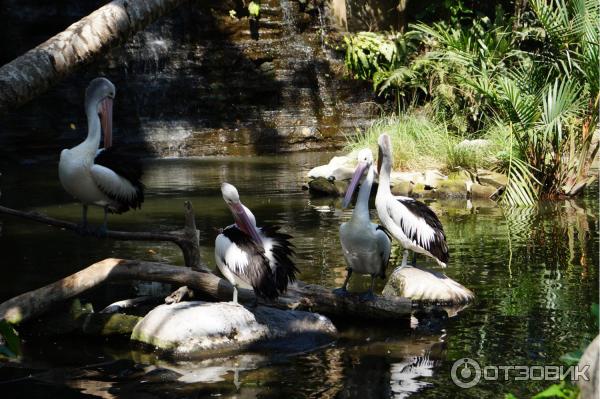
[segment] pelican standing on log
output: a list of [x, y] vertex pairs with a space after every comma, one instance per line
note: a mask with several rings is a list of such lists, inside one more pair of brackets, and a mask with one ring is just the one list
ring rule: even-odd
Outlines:
[[340, 239], [347, 266], [347, 275], [342, 287], [333, 291], [339, 295], [346, 295], [348, 282], [353, 272], [371, 275], [371, 284], [368, 292], [362, 295], [360, 299], [367, 300], [372, 299], [374, 282], [376, 277], [385, 278], [385, 271], [389, 261], [391, 249], [391, 241], [381, 226], [370, 221], [369, 206], [369, 198], [375, 174], [375, 169], [373, 165], [373, 156], [371, 150], [363, 149], [358, 154], [359, 162], [351, 181], [342, 204], [343, 208], [347, 207], [359, 182], [366, 170], [367, 176], [361, 185], [356, 203], [351, 219], [340, 226]]
[[[81, 233], [89, 233], [87, 218], [88, 205], [101, 206], [104, 210], [104, 223], [97, 233], [107, 233], [107, 213], [122, 213], [130, 209], [140, 208], [144, 200], [141, 163], [138, 159], [124, 155], [118, 146], [112, 147], [112, 108], [116, 90], [114, 85], [107, 78], [95, 78], [87, 87], [85, 95], [85, 109], [88, 125], [88, 134], [86, 139], [79, 145], [70, 149], [65, 149], [61, 152], [59, 166], [59, 178], [65, 190], [77, 199], [83, 204], [83, 219], [80, 228]], [[102, 129], [104, 136], [104, 148], [99, 150]]]
[[379, 184], [376, 196], [376, 208], [381, 222], [386, 229], [405, 248], [401, 268], [407, 265], [408, 249], [413, 251], [413, 266], [415, 265], [417, 253], [432, 257], [441, 267], [446, 267], [449, 257], [445, 234], [442, 225], [437, 216], [428, 206], [412, 198], [406, 197], [396, 197], [392, 195], [390, 188], [390, 179], [392, 164], [391, 138], [386, 134], [381, 134], [378, 139], [379, 153], [378, 159], [379, 179]]
[[235, 223], [225, 228], [217, 237], [215, 243], [215, 258], [217, 266], [223, 275], [233, 286], [233, 302], [238, 304], [238, 287], [252, 288], [257, 296], [271, 300], [275, 298], [286, 291], [288, 284], [295, 282], [295, 275], [298, 271], [291, 259], [294, 253], [293, 246], [289, 241], [292, 236], [278, 232], [279, 227], [273, 226], [257, 227], [255, 218], [251, 211], [241, 203], [237, 189], [229, 183], [222, 183], [221, 190], [223, 198], [232, 213]]

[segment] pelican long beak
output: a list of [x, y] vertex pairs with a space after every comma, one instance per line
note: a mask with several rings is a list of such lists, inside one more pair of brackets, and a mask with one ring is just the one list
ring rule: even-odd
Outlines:
[[346, 194], [342, 202], [342, 208], [347, 208], [351, 201], [354, 192], [359, 183], [361, 178], [365, 171], [369, 167], [369, 163], [363, 161], [359, 163], [357, 167], [346, 192]]
[[236, 224], [243, 232], [252, 237], [252, 238], [257, 244], [262, 245], [262, 240], [257, 230], [256, 226], [253, 225], [245, 211], [245, 210], [241, 203], [235, 203], [230, 205], [230, 208], [234, 217]]
[[112, 146], [112, 122], [113, 98], [107, 97], [101, 101], [100, 106], [101, 125], [104, 136], [104, 148], [108, 148]]

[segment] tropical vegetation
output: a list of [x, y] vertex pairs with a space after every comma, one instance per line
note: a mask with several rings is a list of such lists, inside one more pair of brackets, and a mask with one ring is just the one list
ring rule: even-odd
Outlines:
[[[345, 63], [354, 78], [372, 81], [375, 93], [394, 102], [397, 115], [387, 121], [421, 123], [413, 117], [424, 113], [428, 115], [427, 132], [417, 133], [433, 142], [420, 147], [435, 147], [436, 159], [450, 166], [460, 160], [452, 157], [452, 144], [461, 138], [495, 137], [493, 158], [487, 154], [478, 156], [490, 166], [507, 174], [510, 179], [501, 200], [512, 205], [532, 204], [540, 197], [572, 196], [581, 192], [588, 182], [588, 169], [598, 150], [598, 143], [593, 143], [593, 134], [598, 124], [599, 78], [599, 50], [598, 23], [600, 15], [600, 3], [592, 0], [531, 0], [522, 14], [517, 17], [508, 15], [498, 7], [495, 17], [457, 18], [446, 21], [411, 24], [406, 32], [361, 32], [345, 37]], [[408, 126], [395, 129], [406, 132], [413, 128]], [[438, 146], [439, 138], [445, 138], [443, 147]], [[382, 130], [380, 121], [372, 131]], [[413, 155], [429, 154], [418, 149]], [[411, 135], [401, 134], [403, 141]], [[349, 146], [357, 144], [355, 138]], [[442, 147], [448, 151], [440, 153]]]

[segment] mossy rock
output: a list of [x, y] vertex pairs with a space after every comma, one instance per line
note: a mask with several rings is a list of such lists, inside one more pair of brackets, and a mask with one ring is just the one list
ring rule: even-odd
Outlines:
[[348, 182], [324, 178], [322, 177], [318, 177], [308, 183], [310, 193], [315, 195], [328, 196], [333, 196], [335, 197], [344, 195], [348, 187]]
[[167, 355], [178, 357], [199, 357], [238, 351], [264, 345], [269, 345], [278, 340], [291, 340], [300, 337], [305, 341], [310, 339], [314, 346], [319, 346], [331, 341], [338, 332], [329, 319], [318, 314], [301, 311], [288, 311], [262, 306], [250, 310], [241, 305], [229, 302], [211, 303], [195, 301], [197, 302], [184, 302], [172, 305], [162, 305], [155, 308], [141, 321], [136, 326], [131, 335], [131, 339], [154, 347]]

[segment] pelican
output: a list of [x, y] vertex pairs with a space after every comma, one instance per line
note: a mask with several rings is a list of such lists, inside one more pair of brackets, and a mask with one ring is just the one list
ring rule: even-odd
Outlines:
[[347, 207], [358, 184], [366, 170], [367, 175], [360, 188], [356, 204], [350, 221], [342, 224], [340, 228], [340, 239], [347, 266], [347, 275], [342, 287], [333, 291], [344, 296], [347, 292], [347, 284], [353, 272], [371, 275], [371, 284], [368, 292], [362, 295], [363, 300], [373, 299], [373, 285], [376, 277], [384, 278], [391, 251], [391, 241], [381, 226], [371, 222], [369, 212], [369, 200], [372, 184], [374, 180], [375, 171], [372, 152], [368, 149], [363, 149], [358, 154], [359, 162], [345, 196], [342, 204], [343, 208]]
[[223, 198], [233, 215], [236, 224], [228, 226], [217, 237], [215, 243], [215, 258], [217, 266], [223, 275], [233, 286], [233, 302], [238, 304], [238, 287], [252, 288], [257, 296], [271, 300], [286, 291], [288, 284], [295, 281], [295, 275], [298, 271], [291, 259], [294, 253], [293, 246], [289, 241], [292, 236], [278, 232], [279, 228], [274, 226], [257, 227], [255, 218], [251, 211], [241, 203], [237, 189], [229, 183], [222, 183], [221, 190]]
[[[126, 156], [116, 147], [112, 147], [112, 106], [115, 95], [115, 87], [107, 78], [96, 78], [90, 82], [85, 94], [85, 108], [88, 124], [88, 131], [87, 138], [80, 144], [70, 149], [63, 149], [60, 155], [59, 170], [59, 178], [65, 190], [82, 203], [83, 207], [83, 219], [80, 228], [81, 232], [88, 232], [87, 213], [89, 205], [100, 206], [104, 211], [104, 222], [98, 233], [107, 233], [107, 213], [122, 213], [130, 209], [140, 208], [144, 198], [143, 191], [144, 187], [140, 180], [142, 175], [142, 169], [139, 160]], [[102, 129], [104, 133], [104, 148], [99, 150]]]
[[396, 197], [392, 195], [390, 188], [390, 178], [392, 163], [391, 141], [388, 135], [383, 134], [378, 137], [379, 154], [378, 158], [379, 184], [376, 196], [376, 207], [380, 221], [386, 229], [405, 248], [401, 268], [407, 265], [408, 250], [412, 250], [414, 254], [412, 263], [415, 264], [417, 253], [431, 257], [442, 267], [446, 267], [449, 257], [445, 234], [441, 223], [435, 213], [423, 203], [408, 197]]

